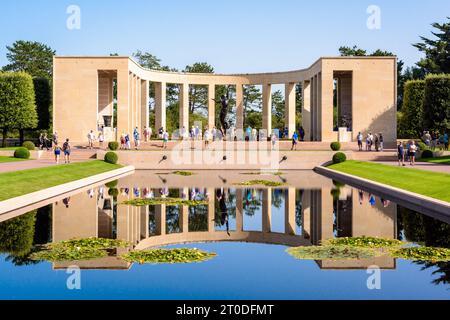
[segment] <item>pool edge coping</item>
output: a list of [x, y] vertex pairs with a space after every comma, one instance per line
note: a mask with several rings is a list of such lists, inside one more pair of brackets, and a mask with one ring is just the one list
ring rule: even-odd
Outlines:
[[364, 189], [369, 189], [375, 192], [388, 195], [392, 198], [399, 200], [408, 202], [416, 206], [421, 207], [450, 218], [450, 202], [448, 202], [398, 188], [374, 181], [345, 173], [327, 168], [323, 166], [317, 166], [314, 170], [315, 172], [332, 179], [336, 179], [354, 186], [355, 187], [360, 187]]
[[0, 216], [32, 205], [50, 199], [57, 197], [63, 194], [67, 194], [94, 184], [127, 174], [132, 174], [135, 170], [134, 166], [126, 166], [121, 168], [105, 172], [88, 177], [41, 190], [5, 200], [0, 202]]

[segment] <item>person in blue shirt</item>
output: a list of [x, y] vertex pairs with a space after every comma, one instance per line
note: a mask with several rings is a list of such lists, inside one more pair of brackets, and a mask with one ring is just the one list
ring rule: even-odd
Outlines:
[[445, 150], [447, 150], [448, 152], [449, 146], [449, 136], [447, 132], [445, 132], [443, 138], [444, 146]]
[[292, 146], [291, 150], [296, 150], [298, 142], [298, 136], [297, 132], [294, 132], [292, 139]]
[[403, 143], [400, 141], [397, 147], [398, 159], [399, 166], [405, 166], [404, 162], [405, 158], [405, 155]]
[[137, 150], [139, 146], [139, 144], [140, 136], [139, 131], [137, 126], [134, 130], [133, 135], [135, 145], [135, 149]]

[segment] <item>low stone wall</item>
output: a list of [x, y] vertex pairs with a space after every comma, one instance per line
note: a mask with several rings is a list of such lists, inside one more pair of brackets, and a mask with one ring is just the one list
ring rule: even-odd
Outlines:
[[315, 167], [316, 172], [330, 178], [350, 185], [356, 188], [360, 188], [377, 194], [413, 210], [428, 214], [445, 220], [450, 222], [450, 203], [415, 193], [376, 182], [366, 179], [344, 173], [326, 168], [322, 166]]
[[51, 203], [57, 200], [57, 198], [62, 196], [66, 197], [79, 192], [83, 188], [100, 183], [106, 182], [110, 180], [117, 179], [126, 175], [134, 173], [134, 167], [128, 165], [127, 167], [121, 168], [89, 177], [35, 192], [0, 202], [0, 221], [6, 220], [18, 215], [22, 214]]
[[[302, 151], [298, 152], [286, 151], [261, 151], [255, 150], [239, 151], [235, 150], [227, 151], [222, 150], [214, 151], [187, 150], [181, 151], [170, 150], [168, 151], [116, 151], [119, 157], [119, 163], [123, 165], [132, 165], [138, 170], [310, 170], [331, 160], [335, 152], [331, 151]], [[106, 151], [98, 151], [97, 158], [103, 160]], [[348, 159], [352, 159], [352, 152], [346, 152]]]

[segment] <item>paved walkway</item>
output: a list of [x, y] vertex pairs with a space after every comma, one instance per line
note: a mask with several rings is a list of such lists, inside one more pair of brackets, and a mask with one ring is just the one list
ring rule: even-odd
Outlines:
[[[445, 173], [450, 174], [450, 165], [439, 164], [423, 162], [417, 162], [415, 166], [410, 166], [409, 163], [405, 163], [407, 168], [414, 168], [418, 169], [431, 171], [441, 173]], [[392, 161], [376, 161], [376, 163], [380, 163], [382, 164], [398, 166], [398, 162]]]
[[0, 173], [16, 171], [31, 169], [37, 168], [41, 168], [50, 166], [55, 165], [55, 162], [50, 160], [29, 160], [27, 161], [20, 161], [14, 162], [0, 163]]

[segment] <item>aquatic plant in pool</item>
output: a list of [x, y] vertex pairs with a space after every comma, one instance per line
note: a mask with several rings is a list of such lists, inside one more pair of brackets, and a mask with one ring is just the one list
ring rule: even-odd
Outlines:
[[42, 260], [54, 262], [90, 260], [108, 256], [108, 251], [117, 248], [125, 248], [130, 246], [129, 242], [119, 240], [96, 238], [88, 238], [84, 239], [76, 239], [54, 243], [52, 243], [42, 246], [34, 248], [30, 258], [38, 261]]
[[311, 246], [307, 247], [288, 248], [287, 252], [292, 256], [297, 259], [306, 260], [338, 260], [357, 259], [361, 259], [370, 258], [379, 255], [376, 251], [367, 248], [363, 248], [342, 246]]
[[322, 245], [327, 246], [348, 246], [352, 247], [373, 248], [384, 248], [397, 247], [401, 246], [405, 243], [396, 239], [389, 239], [361, 236], [363, 237], [346, 237], [331, 239], [322, 242]]
[[134, 206], [138, 207], [147, 206], [159, 205], [176, 206], [180, 205], [183, 206], [193, 206], [208, 205], [208, 200], [190, 200], [175, 198], [156, 198], [146, 199], [140, 198], [126, 201], [121, 204]]
[[175, 171], [171, 173], [175, 175], [186, 176], [191, 176], [195, 174], [193, 172], [185, 171]]
[[214, 253], [208, 252], [197, 249], [180, 248], [178, 249], [156, 249], [137, 251], [133, 251], [128, 253], [121, 256], [122, 259], [129, 262], [133, 262], [143, 264], [160, 264], [165, 263], [169, 264], [180, 263], [185, 263], [202, 262], [211, 259], [217, 255]]
[[420, 247], [409, 247], [405, 248], [399, 248], [390, 250], [390, 254], [395, 258], [398, 258], [406, 260], [421, 261], [441, 262], [446, 261], [450, 261], [450, 249], [446, 248], [421, 247]]
[[265, 180], [250, 180], [252, 181], [248, 181], [235, 184], [241, 186], [255, 186], [260, 185], [268, 187], [277, 187], [285, 185], [285, 183], [273, 181]]

